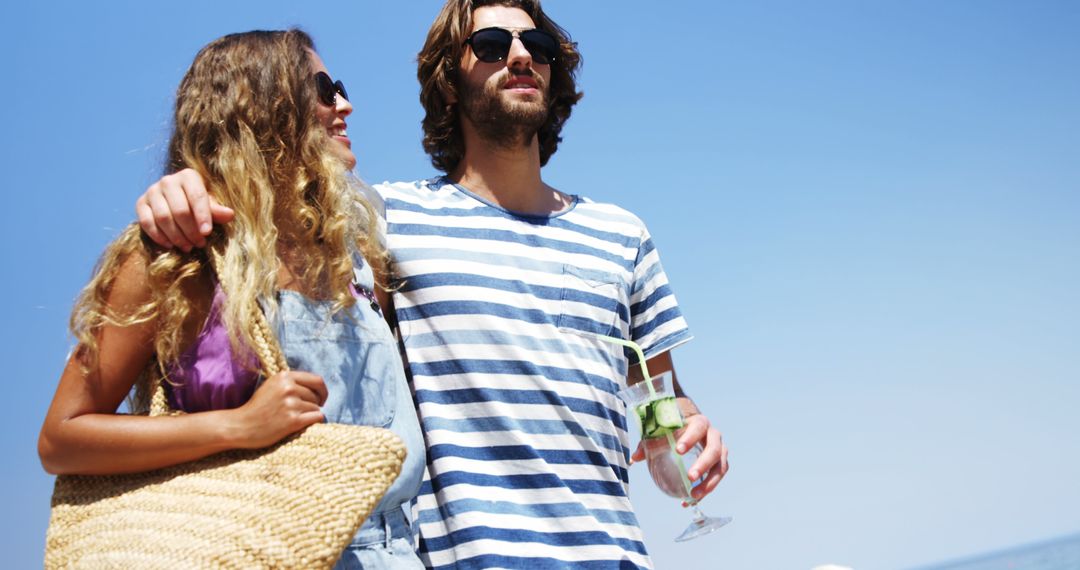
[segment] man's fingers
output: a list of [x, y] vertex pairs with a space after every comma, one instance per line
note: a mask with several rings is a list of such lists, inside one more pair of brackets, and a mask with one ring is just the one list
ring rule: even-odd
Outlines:
[[721, 479], [726, 475], [729, 468], [728, 455], [728, 449], [726, 445], [722, 445], [721, 448], [720, 472], [719, 474]]
[[719, 465], [708, 473], [703, 482], [694, 488], [691, 493], [691, 497], [698, 501], [702, 500], [718, 486], [723, 476], [720, 472]]
[[235, 216], [235, 212], [231, 208], [221, 205], [211, 196], [210, 199], [210, 206], [211, 224], [215, 223], [220, 224], [227, 223], [233, 220]]
[[[185, 206], [190, 205], [192, 229], [201, 237], [209, 234], [212, 228], [212, 213], [208, 194], [200, 176], [191, 169], [184, 169], [176, 174], [176, 179], [179, 184], [175, 198], [176, 202], [183, 202]], [[170, 198], [170, 204], [175, 203]]]
[[686, 419], [686, 425], [681, 435], [679, 435], [676, 445], [676, 452], [682, 454], [699, 442], [704, 446], [704, 442], [709, 426], [707, 419], [700, 415], [695, 415]]
[[[696, 501], [700, 501], [714, 490], [719, 484], [726, 474], [729, 468], [727, 447], [721, 441], [718, 461], [712, 465], [699, 484], [696, 485], [691, 492], [691, 497]], [[700, 461], [688, 470], [688, 478], [695, 479], [692, 475], [702, 462]], [[688, 505], [684, 502], [683, 507]], [[706, 468], [702, 465], [701, 469]]]
[[145, 195], [148, 205], [152, 212], [153, 222], [158, 230], [163, 234], [167, 243], [160, 244], [166, 247], [174, 247], [179, 248], [186, 252], [191, 250], [194, 244], [188, 240], [175, 224], [167, 201], [161, 192], [159, 185], [150, 188]]
[[688, 476], [691, 480], [695, 480], [701, 477], [705, 473], [720, 463], [724, 455], [721, 441], [714, 445], [711, 441], [708, 446], [704, 446], [699, 456], [695, 462], [688, 470]]
[[136, 208], [136, 213], [140, 226], [150, 239], [160, 246], [166, 248], [172, 246], [158, 228], [154, 220], [153, 212], [148, 203], [145, 195], [137, 199]]
[[728, 453], [728, 449], [724, 444], [724, 439], [716, 429], [711, 429], [708, 435], [708, 439], [703, 446], [698, 461], [694, 461], [687, 473], [691, 479], [697, 479], [705, 473], [718, 469], [722, 478], [727, 471]]
[[163, 179], [161, 189], [174, 221], [175, 225], [189, 243], [199, 247], [205, 247], [204, 235], [199, 232], [185, 189], [178, 175], [174, 177]]

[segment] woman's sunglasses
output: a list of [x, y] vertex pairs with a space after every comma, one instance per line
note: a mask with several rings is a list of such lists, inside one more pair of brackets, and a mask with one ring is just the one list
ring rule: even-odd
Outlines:
[[347, 102], [349, 99], [347, 92], [341, 80], [335, 81], [325, 72], [319, 71], [314, 76], [318, 96], [321, 102], [326, 105], [331, 107], [335, 107], [337, 102], [337, 95], [341, 95]]
[[514, 38], [518, 37], [531, 56], [534, 63], [546, 65], [553, 63], [559, 51], [559, 42], [552, 34], [540, 29], [531, 29], [515, 31], [494, 27], [479, 30], [470, 35], [463, 45], [467, 45], [471, 47], [478, 60], [487, 63], [493, 63], [504, 60], [508, 56]]

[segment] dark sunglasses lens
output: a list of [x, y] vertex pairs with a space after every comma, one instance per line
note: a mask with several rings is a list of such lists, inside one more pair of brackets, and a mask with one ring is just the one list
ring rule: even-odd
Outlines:
[[336, 93], [341, 95], [347, 102], [349, 99], [346, 89], [342, 81], [338, 79], [333, 85], [336, 91]]
[[487, 63], [492, 63], [503, 60], [509, 52], [513, 37], [509, 31], [496, 28], [491, 28], [478, 31], [471, 36], [470, 43], [475, 56], [481, 61]]
[[537, 29], [532, 29], [521, 32], [519, 36], [524, 46], [532, 57], [535, 63], [548, 65], [553, 62], [558, 52], [558, 43], [554, 36], [544, 31]]
[[322, 103], [328, 106], [334, 106], [336, 102], [336, 93], [334, 83], [326, 72], [317, 72], [314, 77], [316, 85], [318, 97]]

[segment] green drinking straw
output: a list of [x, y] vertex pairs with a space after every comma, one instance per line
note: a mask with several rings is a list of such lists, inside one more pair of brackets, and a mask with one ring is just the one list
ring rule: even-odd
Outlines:
[[642, 350], [639, 345], [635, 342], [616, 337], [608, 336], [576, 329], [563, 327], [558, 329], [561, 332], [566, 332], [575, 334], [630, 348], [634, 351], [639, 359], [639, 364], [651, 398], [655, 398], [656, 395], [647, 366], [645, 357]]
[[[655, 399], [656, 395], [651, 376], [648, 371], [645, 357], [642, 350], [638, 344], [632, 341], [571, 328], [561, 327], [558, 331], [571, 333], [630, 348], [636, 353], [643, 376], [651, 398]], [[686, 466], [680, 454], [674, 453], [686, 493], [686, 499], [689, 504], [696, 504], [697, 501], [693, 500], [691, 496], [692, 483], [688, 478]], [[666, 437], [672, 450], [677, 449], [673, 434], [669, 432]]]

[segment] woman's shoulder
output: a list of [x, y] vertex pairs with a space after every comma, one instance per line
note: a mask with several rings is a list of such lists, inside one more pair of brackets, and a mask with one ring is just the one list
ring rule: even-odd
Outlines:
[[140, 300], [147, 301], [161, 295], [165, 290], [177, 288], [180, 293], [192, 300], [202, 298], [211, 299], [214, 289], [214, 282], [199, 252], [186, 253], [162, 249], [147, 238], [136, 223], [123, 230], [119, 236], [106, 249], [98, 263], [95, 278], [107, 290], [110, 301]]
[[138, 321], [157, 321], [152, 329], [155, 336], [180, 328], [181, 345], [185, 345], [196, 336], [210, 311], [216, 284], [199, 252], [187, 253], [163, 250], [146, 238], [137, 225], [133, 224], [124, 230], [104, 252], [94, 279], [88, 287], [97, 291], [87, 292], [101, 299], [115, 315]]

